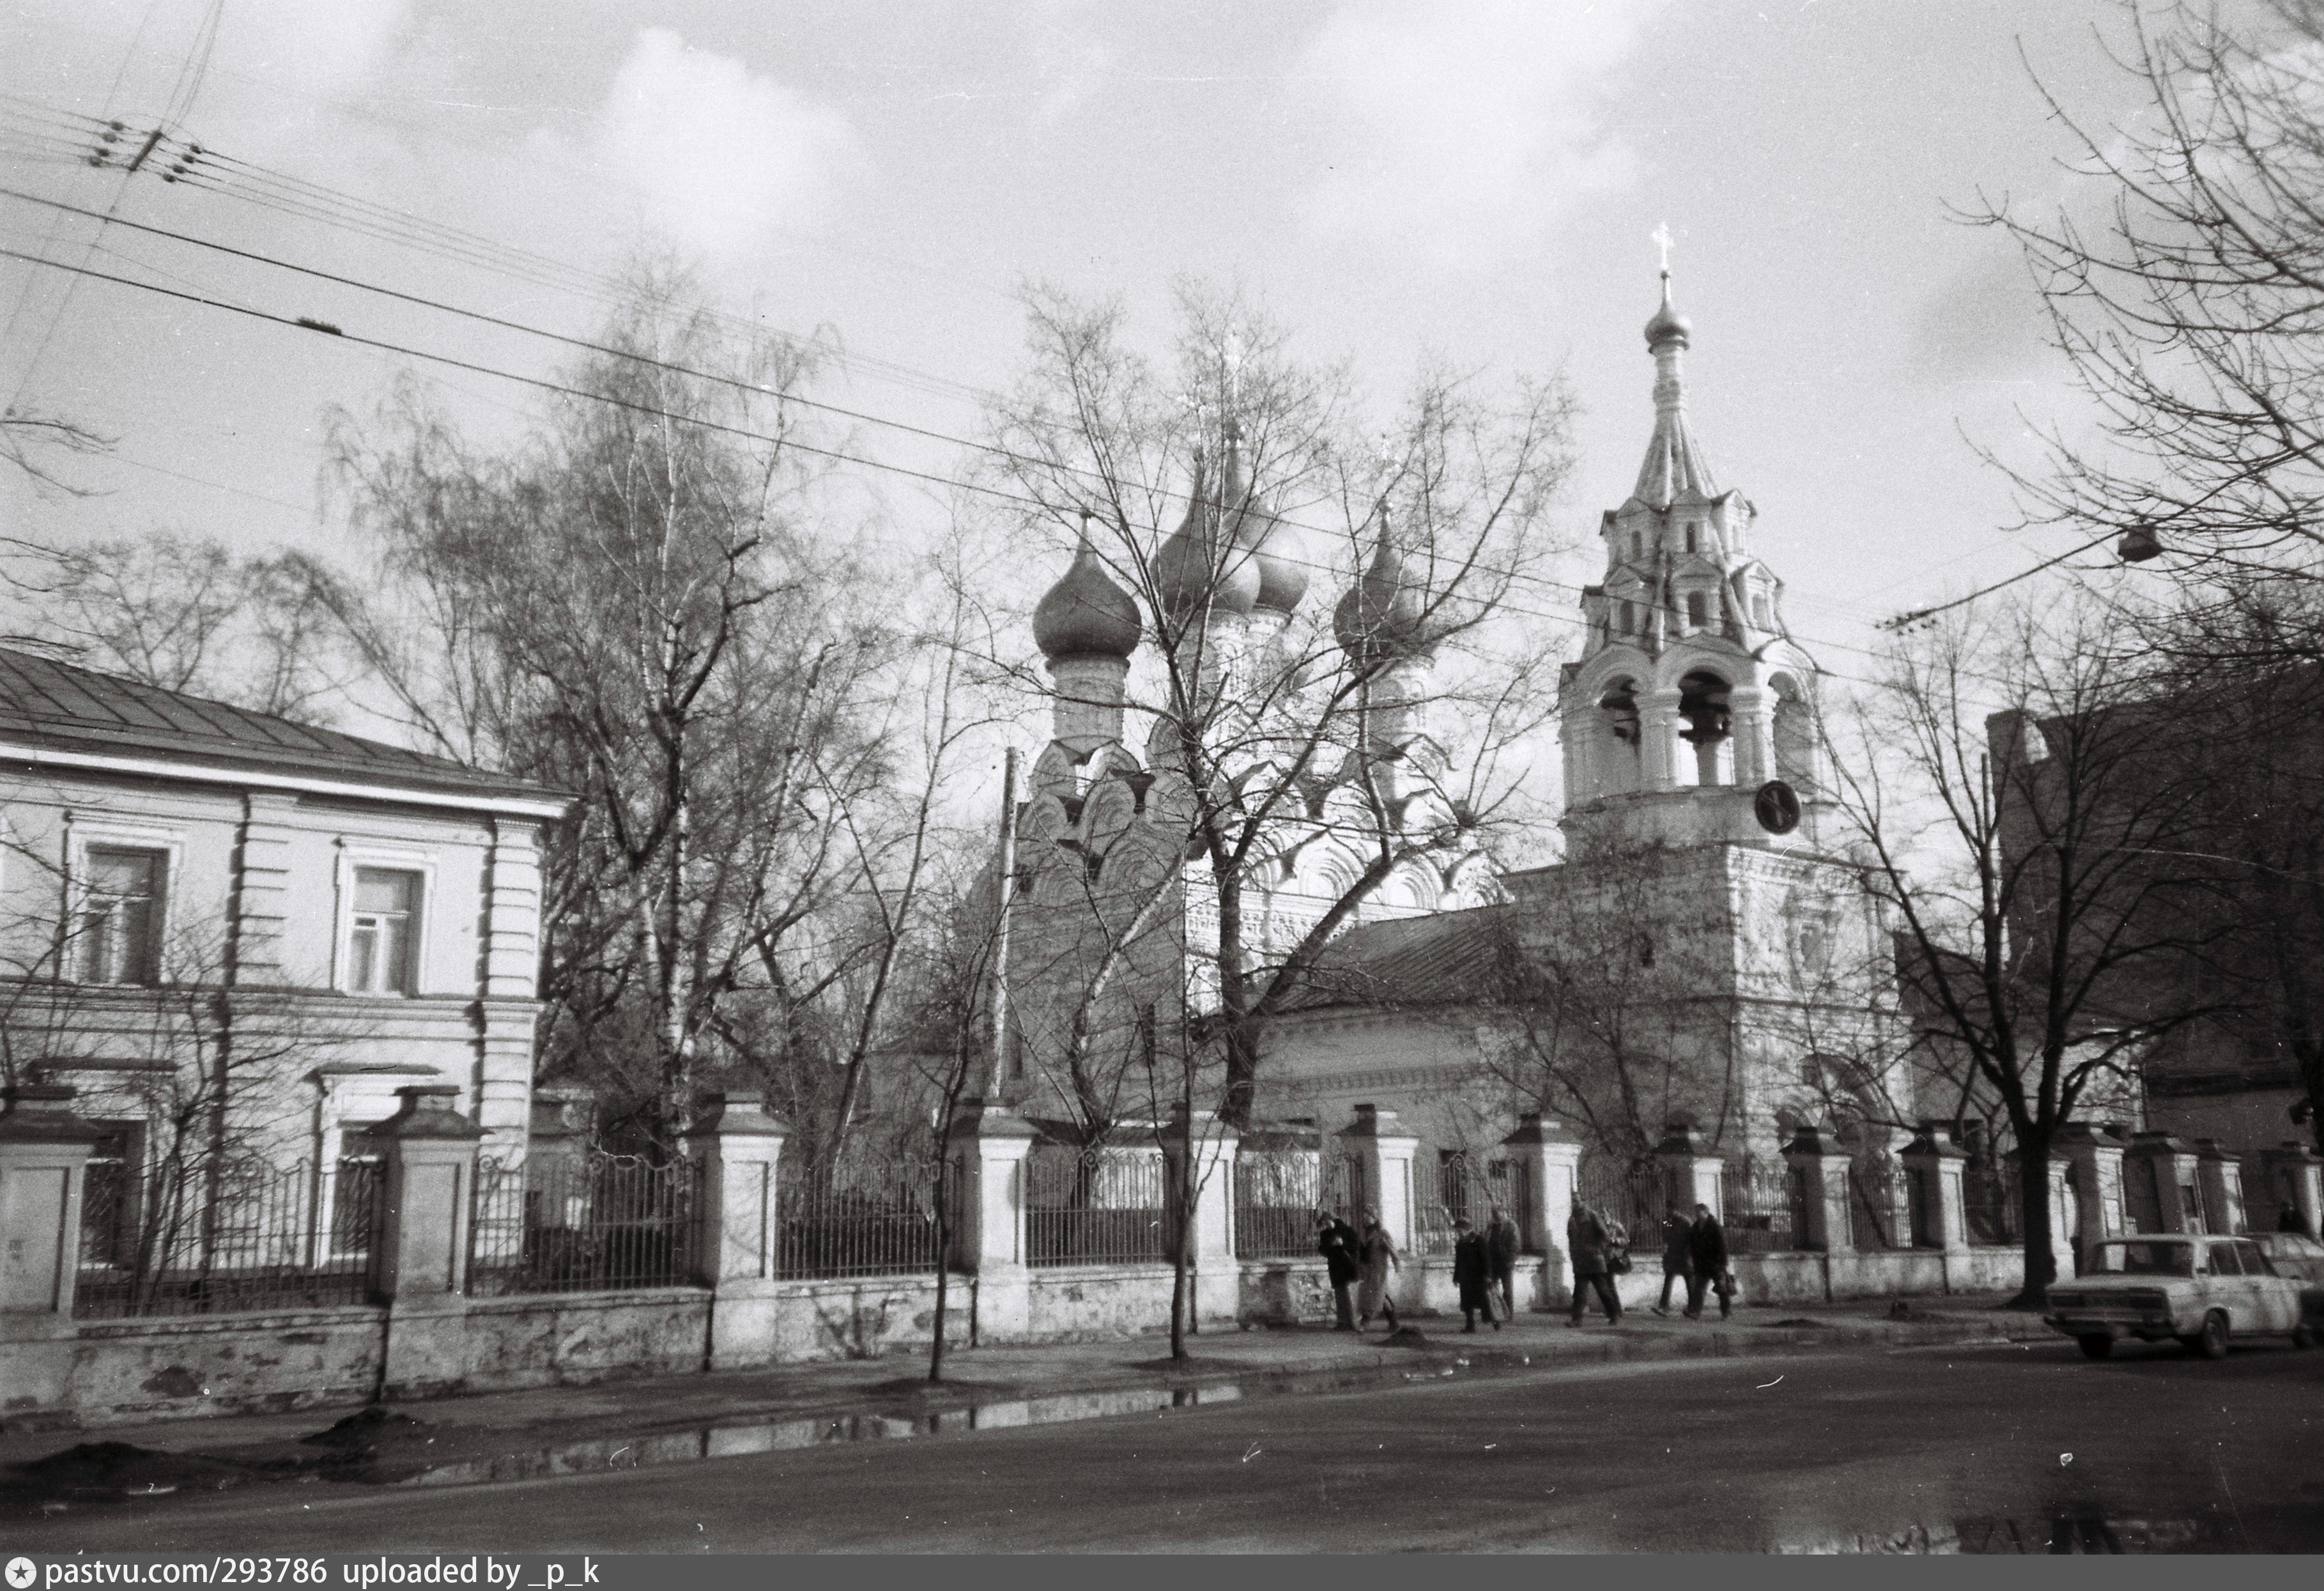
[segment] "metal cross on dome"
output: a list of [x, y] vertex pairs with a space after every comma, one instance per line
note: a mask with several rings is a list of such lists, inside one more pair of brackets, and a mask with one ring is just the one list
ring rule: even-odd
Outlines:
[[1670, 270], [1670, 252], [1674, 240], [1666, 221], [1659, 223], [1649, 239], [1657, 244], [1660, 253], [1660, 268], [1663, 274], [1668, 276]]

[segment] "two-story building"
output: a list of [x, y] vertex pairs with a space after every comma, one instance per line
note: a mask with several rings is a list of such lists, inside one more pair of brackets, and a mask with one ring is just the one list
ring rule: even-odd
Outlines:
[[89, 1286], [204, 1267], [221, 1246], [263, 1247], [273, 1264], [311, 1267], [360, 1241], [341, 1193], [367, 1184], [367, 1154], [347, 1135], [393, 1112], [399, 1085], [450, 1084], [495, 1158], [521, 1156], [530, 1104], [541, 928], [541, 836], [572, 805], [564, 794], [432, 756], [127, 681], [21, 651], [0, 649], [0, 1082], [70, 1084], [78, 1115], [108, 1130], [91, 1163], [82, 1225], [82, 1274]]

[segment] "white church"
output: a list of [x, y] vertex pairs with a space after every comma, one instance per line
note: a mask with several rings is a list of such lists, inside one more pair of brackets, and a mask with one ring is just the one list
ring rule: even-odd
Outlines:
[[[1393, 1111], [1423, 1143], [1418, 1164], [1486, 1164], [1523, 1111], [1551, 1115], [1583, 1138], [1585, 1191], [1648, 1156], [1675, 1120], [1742, 1178], [1781, 1170], [1778, 1150], [1801, 1123], [1914, 1118], [1887, 929], [1836, 843], [1815, 713], [1818, 671], [1784, 626], [1782, 583], [1752, 549], [1757, 508], [1715, 479], [1688, 426], [1683, 364], [1692, 327], [1671, 304], [1668, 272], [1645, 337], [1655, 364], [1653, 428], [1632, 495], [1601, 518], [1606, 575], [1582, 594], [1583, 648], [1560, 684], [1563, 860], [1498, 876], [1473, 849], [1420, 850], [1368, 893], [1294, 1002], [1267, 1023], [1250, 1124], [1312, 1123], [1328, 1135], [1360, 1104]], [[1034, 1119], [1067, 1120], [1129, 1104], [1073, 1097], [1150, 1066], [1157, 1037], [1211, 998], [1216, 949], [1206, 868], [1185, 854], [1185, 781], [1159, 730], [1139, 756], [1124, 746], [1124, 682], [1147, 629], [1203, 621], [1223, 692], [1265, 670], [1302, 612], [1309, 578], [1292, 529], [1248, 489], [1232, 425], [1213, 491], [1200, 470], [1185, 522], [1152, 559], [1161, 575], [1150, 621], [1087, 543], [1038, 608], [1034, 630], [1054, 680], [1055, 737], [1038, 759], [1016, 826], [1009, 951], [1009, 1032], [993, 1092]], [[1243, 906], [1275, 952], [1287, 951], [1358, 870], [1332, 838], [1332, 805], [1370, 779], [1425, 807], [1431, 743], [1420, 714], [1431, 646], [1409, 573], [1384, 522], [1370, 565], [1334, 607], [1333, 632], [1352, 665], [1377, 670], [1359, 742], [1284, 826]], [[1204, 565], [1207, 537], [1231, 537], [1250, 554], [1194, 614], [1168, 572]]]

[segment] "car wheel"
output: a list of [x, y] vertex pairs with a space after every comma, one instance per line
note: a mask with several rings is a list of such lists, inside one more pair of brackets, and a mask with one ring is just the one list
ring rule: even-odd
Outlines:
[[2222, 1359], [2227, 1356], [2229, 1341], [2229, 1324], [2224, 1311], [2213, 1311], [2206, 1316], [2201, 1331], [2189, 1341], [2190, 1351], [2203, 1358], [2214, 1360]]
[[2081, 1352], [2087, 1357], [2093, 1360], [2101, 1360], [2109, 1357], [2115, 1347], [2115, 1339], [2109, 1335], [2092, 1334], [2080, 1337], [2077, 1340]]
[[2311, 1328], [2303, 1325], [2292, 1332], [2292, 1341], [2294, 1347], [2300, 1349], [2309, 1349], [2317, 1346], [2318, 1338], [2316, 1331]]

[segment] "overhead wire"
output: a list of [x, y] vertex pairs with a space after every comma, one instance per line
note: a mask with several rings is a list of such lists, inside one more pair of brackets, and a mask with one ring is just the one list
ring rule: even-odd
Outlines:
[[[254, 207], [326, 225], [508, 277], [512, 280], [610, 305], [621, 302], [626, 287], [620, 278], [526, 250], [349, 194], [194, 143], [176, 140], [178, 166], [165, 179], [221, 195]], [[720, 307], [692, 305], [723, 325], [779, 339], [858, 374], [948, 400], [982, 403], [998, 396], [984, 389], [904, 363], [852, 351]], [[82, 125], [69, 130], [88, 134], [103, 125], [76, 113], [52, 112], [40, 101], [0, 92], [0, 103], [12, 99], [39, 113], [78, 117]]]
[[[129, 195], [132, 179], [170, 128], [180, 126], [198, 96], [214, 48], [223, 8], [223, 0], [211, 0], [192, 49], [179, 68], [161, 122], [152, 131], [137, 158], [125, 167], [111, 203], [97, 225], [82, 252], [83, 263], [94, 257], [98, 243]], [[77, 278], [68, 284], [5, 403], [5, 409], [13, 412], [33, 379], [70, 308], [80, 279]], [[124, 58], [107, 97], [107, 110], [124, 78], [135, 50]], [[17, 315], [12, 313], [6, 332], [0, 332], [0, 343], [12, 334]], [[21, 311], [23, 301], [20, 297], [16, 308]]]
[[[42, 257], [0, 246], [0, 256], [234, 314], [290, 329], [330, 336], [349, 346], [396, 355], [518, 383], [562, 397], [604, 405], [717, 433], [787, 447], [810, 455], [912, 479], [951, 491], [962, 491], [1048, 514], [1057, 513], [1060, 505], [975, 480], [941, 474], [693, 414], [347, 331], [315, 318], [284, 315], [192, 292]], [[1496, 611], [1556, 623], [1570, 622], [1571, 616], [1501, 600]], [[1550, 588], [1580, 593], [1583, 588], [1544, 576], [1526, 576], [1521, 572], [1481, 566], [1485, 571]], [[1815, 665], [1816, 674], [1885, 689], [1890, 683]], [[1831, 639], [1794, 635], [1793, 639], [1877, 658], [1882, 654]], [[1319, 572], [1337, 573], [1332, 566], [1309, 558], [1286, 559]]]
[[[890, 428], [917, 437], [1033, 468], [1050, 469], [1103, 483], [1100, 472], [1016, 453], [992, 443], [975, 440], [797, 394], [778, 394], [748, 381], [465, 307], [149, 224], [123, 220], [116, 224], [129, 229], [447, 314], [684, 376], [727, 386], [754, 396], [769, 397], [859, 422]], [[1527, 571], [1495, 568], [1488, 571], [1512, 580], [1579, 596], [1585, 587]], [[88, 215], [82, 207], [1, 187], [0, 197]], [[1802, 634], [1798, 639], [1874, 657], [1878, 652], [1831, 638]], [[1189, 493], [1162, 487], [1157, 493], [1169, 500], [1192, 501]], [[1286, 520], [1294, 528], [1330, 535], [1321, 528]], [[174, 278], [191, 289], [199, 286], [183, 278]]]
[[[164, 179], [425, 252], [530, 283], [610, 303], [618, 301], [621, 283], [609, 277], [354, 196], [198, 144], [189, 144]], [[120, 221], [161, 236], [567, 344], [597, 353], [638, 360], [643, 356], [530, 326], [165, 229]], [[941, 394], [990, 401], [997, 395], [985, 389], [829, 348], [819, 342], [709, 306], [697, 306], [724, 324], [777, 337], [849, 366], [878, 365], [881, 378], [928, 391], [930, 382], [950, 390]], [[1958, 601], [1880, 621], [1868, 620], [1873, 605], [1793, 593], [1792, 601], [1891, 630], [2004, 588], [2088, 549], [2079, 547]], [[788, 400], [865, 423], [898, 429], [945, 444], [998, 454], [993, 446], [793, 394]], [[261, 191], [254, 196], [212, 174], [225, 165], [245, 172]], [[1511, 576], [1577, 594], [1582, 587], [1519, 572]], [[703, 379], [742, 385], [731, 378], [664, 363], [663, 368]], [[1818, 642], [1875, 657], [1877, 651], [1822, 637]], [[78, 208], [10, 189], [10, 197], [71, 210]], [[0, 95], [41, 108], [39, 101]], [[1042, 467], [1074, 469], [1041, 460]]]

